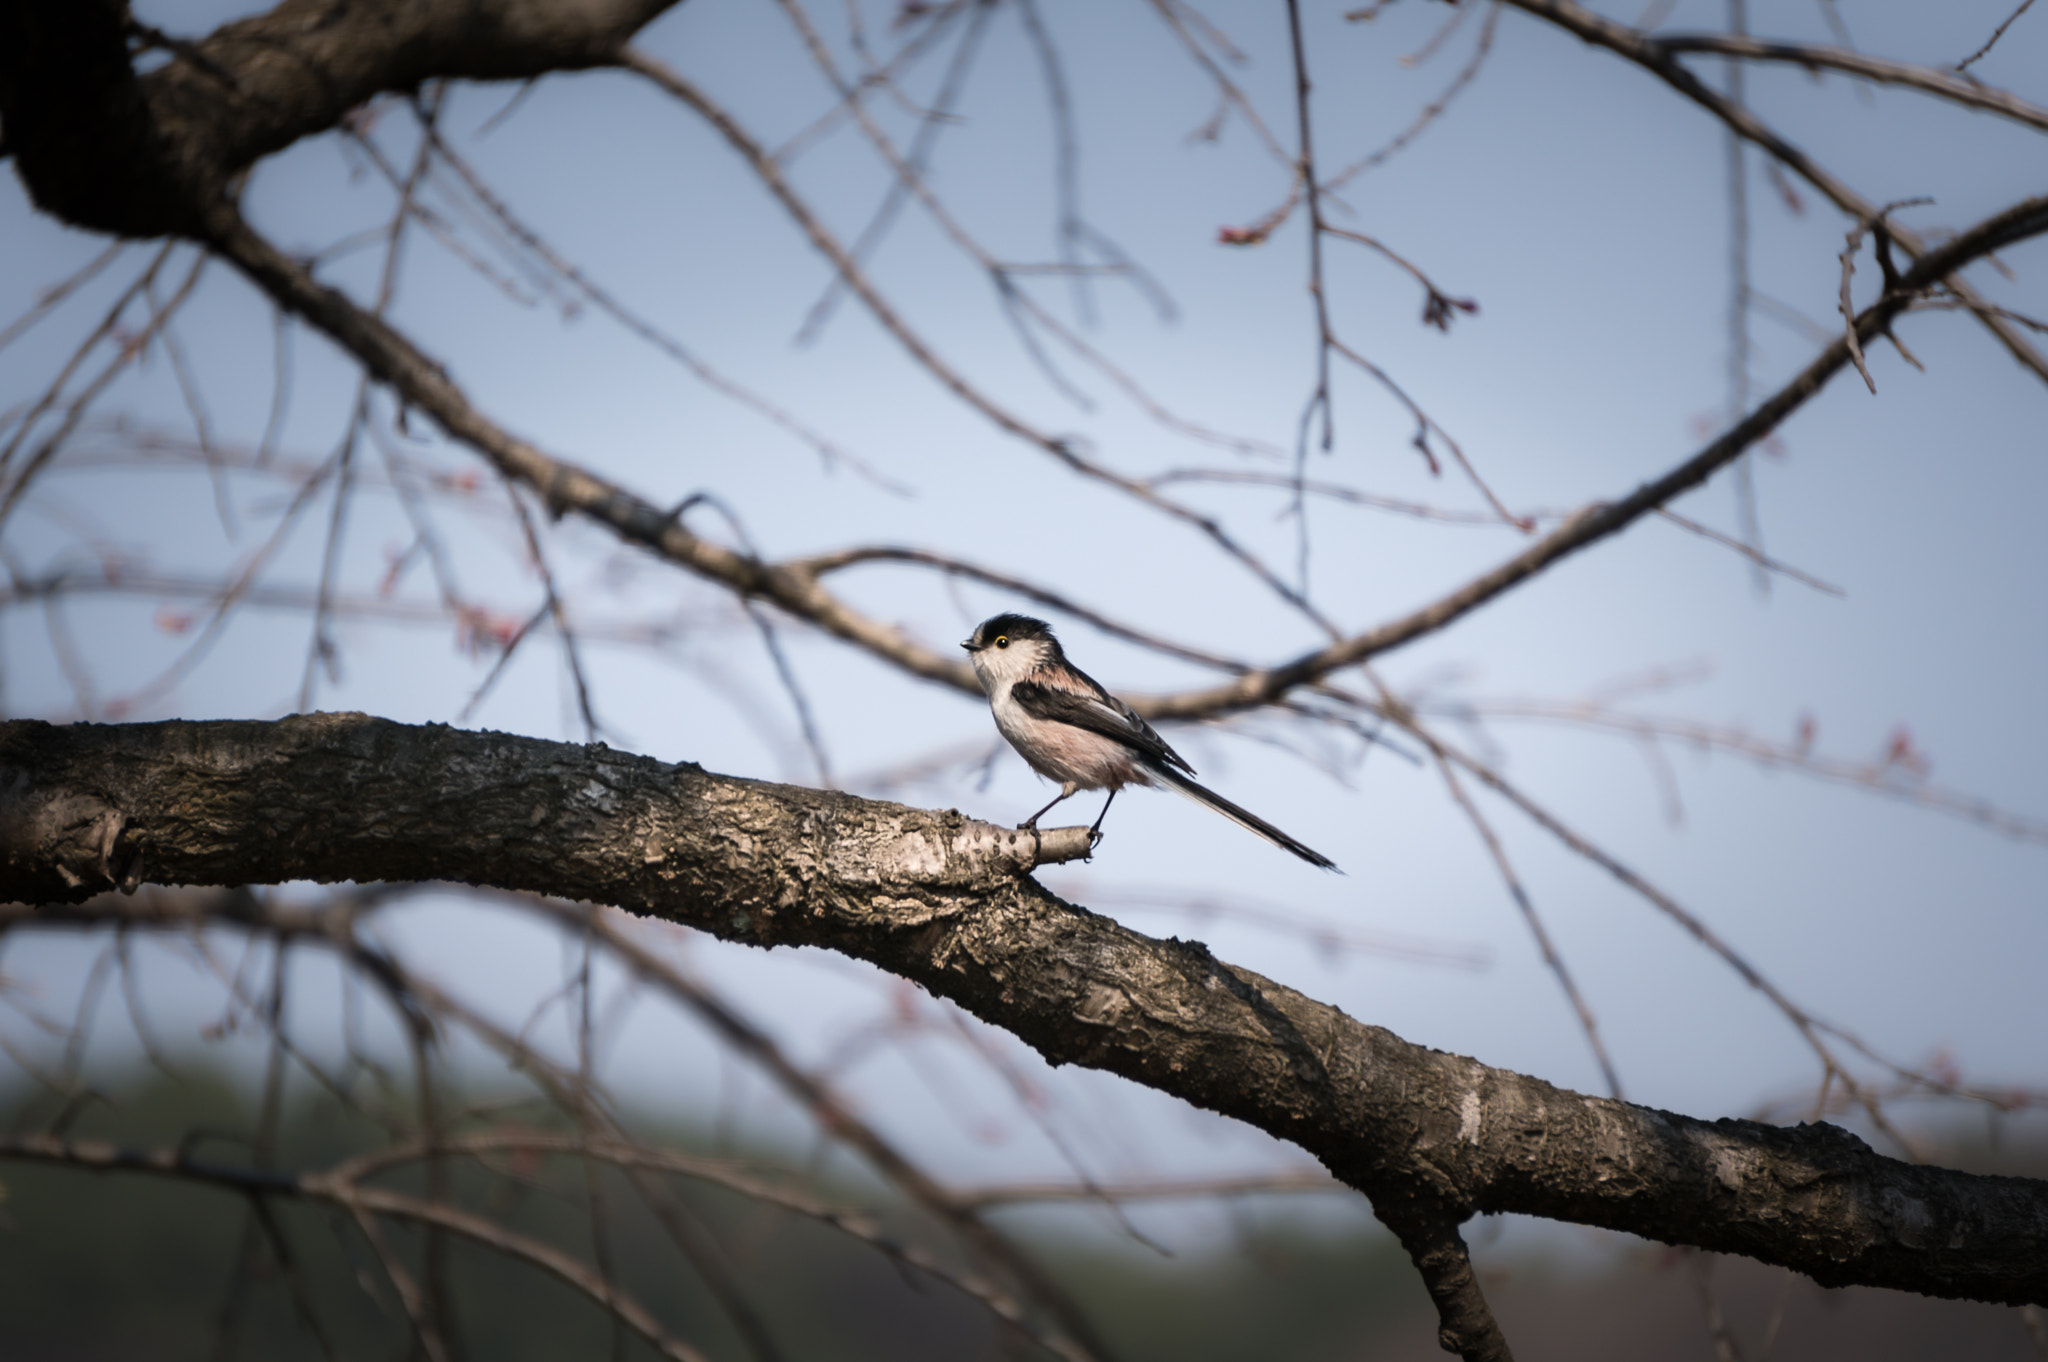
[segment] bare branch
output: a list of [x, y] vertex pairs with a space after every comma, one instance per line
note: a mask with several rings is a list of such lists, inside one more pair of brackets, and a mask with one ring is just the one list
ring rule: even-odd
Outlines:
[[[1983, 45], [1975, 52], [1956, 65], [1955, 70], [1960, 73], [1989, 53], [2010, 26], [2033, 4], [2035, 0], [2022, 0], [2016, 10], [1997, 26]], [[2030, 1325], [2034, 1327], [2038, 1336], [2040, 1332], [2038, 1316], [2030, 1316]]]
[[[1016, 834], [848, 796], [727, 779], [618, 752], [335, 715], [274, 722], [58, 728], [26, 721], [0, 725], [0, 766], [10, 770], [0, 814], [0, 893], [44, 902], [0, 910], [0, 922], [187, 921], [191, 909], [91, 892], [146, 857], [153, 881], [426, 880], [448, 875], [646, 910], [751, 945], [812, 943], [875, 962], [1015, 1034], [1052, 1060], [1104, 1068], [1299, 1143], [1372, 1201], [1434, 1276], [1440, 1304], [1462, 1298], [1448, 1232], [1473, 1212], [1517, 1212], [1571, 1220], [1788, 1265], [1827, 1285], [1861, 1283], [2018, 1304], [2048, 1299], [2048, 1184], [1897, 1163], [1834, 1127], [1700, 1121], [1581, 1094], [1401, 1041], [1185, 942], [1151, 940], [1051, 897], [1022, 875]], [[432, 1207], [362, 1204], [363, 1210], [427, 1218]], [[536, 807], [558, 836], [529, 837]]]
[[[180, 1149], [132, 1150], [97, 1141], [70, 1141], [47, 1136], [0, 1137], [0, 1157], [45, 1162], [96, 1170], [150, 1173], [265, 1195], [330, 1203], [351, 1213], [367, 1231], [371, 1217], [383, 1216], [447, 1230], [555, 1276], [628, 1323], [662, 1354], [679, 1362], [705, 1362], [704, 1355], [668, 1334], [645, 1306], [588, 1267], [556, 1248], [456, 1206], [378, 1187], [365, 1186], [325, 1174], [292, 1175], [213, 1164], [191, 1159]], [[390, 1266], [395, 1260], [381, 1244], [380, 1254]]]
[[[2048, 110], [2009, 93], [1940, 68], [1895, 61], [1838, 48], [1755, 38], [1738, 34], [1688, 33], [1659, 35], [1649, 42], [1669, 54], [1701, 53], [1754, 62], [1793, 64], [1811, 71], [1836, 70], [1878, 83], [1910, 88], [1964, 106], [1997, 114], [2042, 131], [2048, 131]], [[1960, 72], [1968, 62], [1953, 69]]]
[[[1226, 686], [1156, 698], [1139, 707], [1151, 717], [1180, 718], [1203, 717], [1266, 703], [1287, 691], [1436, 631], [1569, 555], [1615, 533], [1707, 479], [1769, 433], [1812, 396], [1850, 360], [1847, 340], [1838, 339], [1748, 416], [1670, 472], [1640, 486], [1622, 500], [1590, 507], [1514, 558], [1433, 603], [1402, 618], [1277, 667], [1253, 672]], [[2014, 241], [2048, 232], [2048, 197], [2024, 200], [1926, 255], [1900, 279], [1900, 284], [1858, 315], [1855, 333], [1866, 338], [1883, 330], [1919, 291], [1935, 286], [1966, 261], [1976, 259]]]
[[1745, 729], [1618, 711], [1603, 703], [1549, 703], [1521, 700], [1467, 702], [1456, 707], [1459, 716], [1572, 724], [1647, 739], [1740, 755], [1769, 768], [1782, 768], [1945, 813], [2019, 840], [2048, 843], [2048, 820], [2021, 816], [1970, 795], [1928, 783], [1897, 751], [1897, 734], [1883, 756], [1867, 762], [1825, 757], [1813, 750], [1811, 734], [1791, 743], [1772, 742]]
[[0, 349], [4, 349], [57, 308], [65, 298], [95, 277], [127, 248], [128, 242], [114, 241], [91, 261], [63, 281], [38, 291], [30, 307], [18, 318], [0, 331]]
[[1620, 1078], [1600, 1033], [1597, 1019], [1553, 941], [1525, 887], [1508, 858], [1498, 836], [1463, 787], [1445, 751], [1432, 752], [1451, 795], [1478, 833], [1526, 924], [1547, 967], [1552, 971], [1572, 1008], [1607, 1086], [1609, 1095], [1618, 1099], [1624, 1095]]
[[1422, 1278], [1439, 1316], [1438, 1346], [1468, 1362], [1512, 1362], [1512, 1352], [1485, 1299], [1458, 1226], [1461, 1217], [1447, 1213], [1430, 1198], [1418, 1196], [1404, 1202], [1395, 1213], [1375, 1207], [1397, 1235]]
[[[1141, 481], [1122, 475], [1084, 454], [1077, 441], [1041, 430], [997, 402], [945, 360], [879, 291], [856, 260], [793, 187], [767, 150], [703, 90], [648, 54], [633, 49], [620, 64], [650, 80], [701, 115], [743, 159], [878, 322], [919, 366], [998, 428], [1039, 448], [1072, 471], [1108, 486], [1203, 534], [1222, 552], [1239, 563], [1287, 603], [1328, 630], [1328, 625], [1307, 599], [1247, 550], [1215, 518], [1158, 495]], [[952, 237], [996, 278], [1004, 298], [1028, 309], [1032, 318], [1099, 367], [1157, 417], [1191, 435], [1220, 443], [1246, 445], [1174, 418], [1118, 370], [1100, 361], [1091, 347], [1011, 288], [1005, 275], [923, 187], [914, 167], [903, 161], [857, 103], [852, 108], [871, 140]]]
[[1384, 163], [1412, 144], [1438, 119], [1477, 76], [1489, 55], [1503, 5], [1500, 0], [1492, 0], [1471, 58], [1439, 96], [1423, 109], [1409, 126], [1383, 146], [1326, 180], [1323, 187], [1325, 191], [1334, 193], [1355, 177]]
[[[1701, 81], [1647, 35], [1599, 15], [1572, 0], [1506, 0], [1519, 9], [1548, 20], [1583, 39], [1613, 51], [1652, 72], [1799, 175], [1853, 220], [1868, 221], [1877, 214], [1874, 206], [1761, 121], [1752, 111], [1733, 104]], [[1941, 281], [1967, 304], [2017, 361], [2048, 382], [2048, 360], [2017, 329], [1985, 309], [1985, 300], [1966, 282], [1958, 278]], [[1898, 228], [1895, 237], [1908, 254], [1923, 259], [1930, 247], [1918, 236]]]
[[1783, 575], [1824, 594], [1841, 597], [1847, 594], [1843, 589], [1804, 572], [1764, 553], [1760, 549], [1664, 508], [1658, 508], [1659, 517], [1691, 533], [1738, 552], [1764, 571]]

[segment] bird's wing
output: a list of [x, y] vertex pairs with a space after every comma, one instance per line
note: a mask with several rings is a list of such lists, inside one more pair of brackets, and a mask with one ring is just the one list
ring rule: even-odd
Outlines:
[[1037, 719], [1070, 724], [1121, 742], [1155, 763], [1193, 773], [1193, 768], [1140, 716], [1124, 702], [1098, 687], [1086, 694], [1029, 680], [1018, 682], [1011, 690], [1012, 699], [1028, 714]]

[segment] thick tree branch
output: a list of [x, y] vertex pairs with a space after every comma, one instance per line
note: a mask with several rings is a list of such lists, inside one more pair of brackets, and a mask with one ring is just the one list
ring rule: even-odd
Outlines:
[[520, 79], [611, 64], [633, 35], [676, 0], [300, 0], [291, 0], [179, 48], [165, 66], [137, 79], [130, 68], [126, 3], [102, 0], [50, 5], [14, 0], [0, 6], [0, 116], [20, 174], [39, 207], [74, 224], [131, 237], [199, 235], [203, 212], [256, 159], [337, 125], [350, 110], [383, 92], [414, 90], [433, 78]]
[[610, 750], [336, 714], [277, 721], [56, 727], [28, 721], [0, 725], [0, 897], [55, 902], [0, 910], [0, 921], [149, 921], [142, 900], [86, 899], [112, 880], [198, 884], [447, 879], [620, 905], [754, 945], [812, 944], [873, 962], [1018, 1035], [1052, 1061], [1099, 1067], [1257, 1126], [1312, 1152], [1437, 1264], [1439, 1306], [1463, 1291], [1446, 1229], [1475, 1212], [1515, 1212], [1593, 1225], [1786, 1265], [1828, 1285], [1864, 1284], [2012, 1304], [2048, 1302], [2048, 1183], [1901, 1164], [1833, 1126], [1708, 1122], [1581, 1094], [1410, 1043], [1209, 954], [1199, 943], [1151, 939], [1053, 897], [1020, 872], [1030, 859], [1013, 834], [965, 819], [830, 793], [728, 778]]
[[[647, 780], [655, 770], [681, 803], [663, 818], [664, 834], [636, 845], [653, 868], [694, 837], [710, 845], [760, 821], [760, 837], [792, 818], [830, 825], [818, 855], [853, 859], [819, 874], [890, 887], [891, 912], [911, 914], [910, 899], [1087, 853], [1087, 829], [1018, 830], [841, 795], [711, 776], [692, 766], [668, 767], [603, 747], [574, 747], [430, 726], [413, 729], [360, 716], [318, 716], [281, 722], [56, 728], [23, 720], [0, 727], [0, 893], [12, 899], [70, 899], [141, 882], [227, 885], [300, 879], [410, 882], [443, 879], [526, 890], [568, 874], [562, 896], [610, 902], [605, 870], [586, 880], [574, 868], [589, 837], [619, 853], [628, 829], [610, 820], [612, 778]], [[84, 753], [111, 741], [95, 760], [112, 762], [92, 778], [45, 785], [35, 773], [46, 741]], [[352, 835], [335, 838], [309, 802], [322, 789], [366, 815]], [[785, 865], [757, 908], [765, 932], [795, 890]], [[284, 836], [270, 869], [243, 865], [243, 838]], [[211, 783], [222, 804], [190, 804], [182, 792], [190, 782]], [[438, 771], [431, 788], [406, 793], [404, 772]], [[336, 873], [323, 864], [345, 841], [352, 864]], [[376, 831], [387, 817], [425, 820], [405, 830]], [[144, 805], [152, 809], [150, 830], [135, 822]], [[775, 832], [776, 854], [791, 854], [785, 835]]]

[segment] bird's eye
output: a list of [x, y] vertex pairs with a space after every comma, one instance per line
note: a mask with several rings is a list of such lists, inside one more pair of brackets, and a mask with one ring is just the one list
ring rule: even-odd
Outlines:
[[999, 636], [995, 641], [995, 646], [1000, 649], [1006, 649], [1010, 641], [1007, 636]]

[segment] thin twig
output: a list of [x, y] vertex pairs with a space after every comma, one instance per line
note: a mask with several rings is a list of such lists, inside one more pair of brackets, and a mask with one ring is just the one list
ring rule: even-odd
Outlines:
[[[1729, 292], [1727, 330], [1725, 420], [1731, 424], [1740, 420], [1747, 410], [1751, 384], [1751, 230], [1746, 140], [1731, 127], [1723, 132], [1729, 228]], [[1768, 595], [1771, 579], [1761, 564], [1763, 545], [1755, 485], [1755, 455], [1752, 449], [1736, 459], [1732, 469], [1740, 540], [1752, 559], [1752, 582], [1759, 595]], [[1745, 68], [1738, 59], [1726, 60], [1727, 101], [1738, 110], [1746, 106]], [[1729, 27], [1734, 37], [1747, 37], [1747, 0], [1727, 0]]]
[[95, 277], [125, 251], [129, 243], [116, 240], [85, 265], [62, 281], [38, 291], [28, 309], [12, 323], [0, 331], [0, 351], [4, 349], [48, 315], [74, 292]]
[[[2000, 23], [1983, 45], [1979, 49], [1956, 65], [1955, 70], [1960, 73], [1989, 53], [2006, 31], [2032, 4], [2035, 0], [2022, 0], [2016, 10]], [[2044, 1345], [2044, 1352], [2048, 1352], [2048, 1345]]]
[[1334, 193], [1361, 173], [1378, 167], [1411, 145], [1444, 114], [1454, 101], [1476, 78], [1491, 51], [1498, 22], [1503, 7], [1500, 0], [1493, 0], [1480, 30], [1474, 52], [1466, 64], [1437, 98], [1424, 107], [1412, 123], [1387, 143], [1324, 182], [1324, 191]]
[[781, 407], [715, 369], [669, 333], [635, 311], [553, 247], [509, 207], [472, 166], [441, 138], [437, 129], [429, 128], [426, 133], [439, 159], [454, 171], [466, 190], [519, 246], [528, 252], [600, 310], [682, 366], [705, 385], [752, 410], [812, 448], [828, 466], [842, 463], [878, 485], [900, 494], [908, 489], [882, 475], [864, 460], [802, 422]]
[[1546, 966], [1551, 970], [1572, 1009], [1603, 1076], [1609, 1095], [1619, 1100], [1625, 1099], [1621, 1081], [1600, 1032], [1596, 1017], [1552, 939], [1522, 881], [1516, 873], [1494, 829], [1467, 793], [1449, 761], [1442, 752], [1434, 752], [1437, 766], [1455, 803], [1460, 807], [1477, 832], [1533, 938]]
[[796, 1065], [771, 1038], [698, 983], [652, 953], [597, 910], [534, 899], [528, 904], [567, 926], [586, 920], [633, 971], [690, 1009], [734, 1049], [757, 1064], [819, 1121], [821, 1127], [849, 1146], [920, 1205], [943, 1220], [978, 1253], [1023, 1283], [1056, 1320], [1067, 1337], [1059, 1351], [1072, 1357], [1108, 1357], [1108, 1352], [1076, 1304], [1023, 1255], [879, 1132], [848, 1109], [821, 1080]]
[[1227, 555], [1235, 559], [1283, 600], [1327, 630], [1329, 624], [1304, 597], [1234, 539], [1215, 519], [1147, 491], [1140, 482], [1117, 473], [1084, 456], [1072, 440], [1047, 434], [992, 400], [944, 360], [878, 292], [861, 269], [794, 189], [763, 149], [722, 107], [675, 71], [644, 52], [629, 48], [619, 64], [645, 77], [696, 111], [749, 163], [762, 183], [804, 230], [814, 246], [829, 259], [870, 312], [922, 368], [1002, 430], [1037, 447], [1073, 471], [1110, 486], [1199, 531]]
[[145, 293], [178, 243], [174, 241], [161, 248], [142, 273], [119, 298], [21, 420], [12, 438], [0, 453], [0, 476], [4, 476], [20, 449], [45, 413], [55, 406], [70, 377], [104, 338], [117, 339], [116, 354], [69, 402], [55, 432], [38, 444], [0, 498], [0, 524], [19, 502], [37, 473], [54, 457], [85, 416], [93, 402], [116, 377], [141, 355], [163, 322], [169, 319], [189, 296], [204, 269], [207, 257], [201, 252], [173, 297], [140, 334], [120, 335], [119, 320], [131, 302]]

